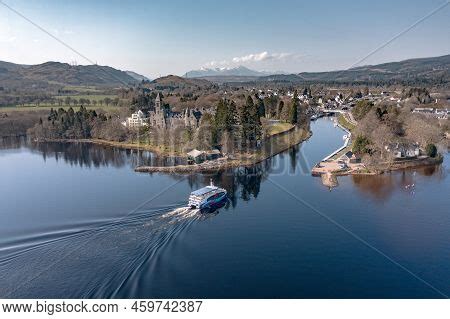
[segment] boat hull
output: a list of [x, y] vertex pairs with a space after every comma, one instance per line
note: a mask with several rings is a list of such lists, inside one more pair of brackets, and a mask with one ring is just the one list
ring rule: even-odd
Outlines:
[[224, 193], [220, 196], [210, 201], [206, 200], [205, 200], [197, 204], [191, 205], [190, 204], [191, 209], [201, 209], [199, 210], [213, 208], [217, 206], [221, 206], [219, 205], [224, 202], [227, 197], [227, 195], [228, 194]]

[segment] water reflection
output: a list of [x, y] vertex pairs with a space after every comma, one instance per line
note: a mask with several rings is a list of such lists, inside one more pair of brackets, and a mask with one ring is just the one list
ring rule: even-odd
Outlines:
[[[24, 137], [18, 138], [6, 138], [0, 139], [0, 149], [19, 149], [26, 148], [34, 153], [39, 154], [46, 160], [50, 158], [76, 166], [91, 168], [97, 168], [107, 166], [119, 168], [128, 166], [131, 170], [138, 165], [161, 166], [169, 166], [185, 164], [185, 159], [178, 157], [161, 157], [152, 152], [118, 148], [87, 143], [57, 142], [35, 143]], [[271, 174], [295, 175], [300, 167], [299, 173], [309, 175], [307, 159], [302, 152], [302, 145], [298, 145], [279, 155], [277, 162], [271, 158], [250, 167], [242, 167], [208, 173], [197, 173], [186, 176], [175, 174], [169, 174], [170, 178], [176, 180], [187, 179], [191, 189], [200, 188], [209, 183], [211, 177], [215, 184], [227, 189], [230, 200], [230, 204], [234, 209], [239, 199], [246, 201], [257, 198], [260, 190], [261, 184]], [[358, 175], [352, 175], [350, 179], [359, 191], [368, 195], [377, 200], [387, 200], [398, 189], [408, 192], [413, 192], [416, 181], [416, 175], [430, 177], [438, 181], [444, 179], [446, 175], [445, 169], [441, 165], [401, 171], [372, 176]], [[322, 183], [331, 189], [339, 184], [335, 176], [322, 176]], [[285, 159], [290, 165], [281, 164]]]
[[[376, 176], [357, 176], [339, 177], [340, 188], [330, 194], [304, 167], [308, 162], [315, 163], [342, 143], [341, 135], [336, 136], [332, 122], [318, 120], [313, 124], [314, 136], [302, 145], [254, 166], [204, 174], [179, 175], [155, 173], [151, 176], [132, 172], [137, 161], [151, 160], [152, 154], [92, 145], [34, 145], [3, 142], [0, 147], [10, 149], [0, 152], [1, 166], [11, 168], [3, 171], [0, 186], [2, 191], [0, 233], [0, 296], [22, 298], [112, 298], [198, 298], [202, 297], [229, 298], [280, 298], [356, 298], [435, 297], [434, 293], [390, 263], [357, 241], [349, 240], [348, 235], [290, 199], [271, 183], [260, 185], [270, 178], [307, 200], [390, 256], [404, 263], [414, 272], [443, 291], [449, 279], [448, 270], [449, 260], [448, 249], [449, 235], [447, 158], [442, 167], [431, 167]], [[186, 198], [190, 191], [208, 184], [211, 177], [216, 184], [228, 189], [230, 200], [222, 207], [205, 215], [186, 207]], [[149, 199], [166, 187], [176, 184], [155, 201]], [[416, 200], [409, 200], [408, 195], [416, 190]], [[112, 166], [96, 170], [85, 167]]]
[[53, 158], [58, 161], [62, 159], [65, 163], [82, 167], [93, 167], [97, 168], [105, 166], [110, 166], [118, 168], [126, 166], [133, 168], [139, 165], [158, 166], [171, 166], [175, 165], [186, 164], [185, 159], [180, 157], [163, 157], [148, 151], [136, 150], [79, 142], [44, 142], [36, 143], [24, 137], [19, 138], [8, 138], [0, 139], [0, 149], [17, 149], [26, 148], [35, 153], [42, 154], [44, 159]]
[[[90, 168], [92, 167], [97, 168], [107, 166], [119, 168], [128, 166], [132, 170], [138, 165], [161, 166], [170, 166], [182, 164], [186, 164], [183, 158], [175, 157], [161, 157], [151, 152], [126, 149], [88, 143], [60, 142], [53, 142], [37, 143], [23, 137], [21, 138], [10, 138], [0, 139], [0, 149], [17, 149], [26, 148], [36, 154], [41, 154], [44, 161], [52, 157], [57, 161], [63, 161], [73, 166], [77, 166]], [[227, 189], [232, 207], [236, 206], [238, 199], [247, 201], [258, 196], [261, 183], [273, 170], [272, 160], [269, 159], [260, 163], [250, 167], [243, 167], [201, 174], [197, 173], [186, 176], [178, 174], [168, 174], [172, 179], [177, 180], [187, 178], [190, 188], [193, 189], [202, 187], [210, 182], [211, 177], [215, 184]], [[295, 147], [289, 151], [292, 169], [294, 172], [299, 148]]]
[[397, 189], [414, 195], [414, 191], [416, 184], [420, 181], [418, 177], [424, 177], [431, 178], [436, 182], [443, 181], [448, 173], [442, 165], [437, 166], [430, 166], [413, 169], [408, 169], [377, 175], [352, 175], [351, 180], [358, 190], [368, 195], [377, 200], [388, 200]]
[[[246, 201], [257, 198], [260, 190], [261, 183], [268, 177], [271, 172], [271, 160], [267, 160], [250, 167], [242, 167], [215, 172], [214, 174], [193, 174], [188, 176], [188, 182], [191, 189], [200, 188], [209, 183], [210, 179], [212, 179], [215, 185], [219, 185], [227, 190], [230, 203], [233, 208], [236, 206], [239, 199]], [[180, 178], [178, 175], [171, 175], [172, 178]], [[227, 209], [229, 204], [224, 207]]]

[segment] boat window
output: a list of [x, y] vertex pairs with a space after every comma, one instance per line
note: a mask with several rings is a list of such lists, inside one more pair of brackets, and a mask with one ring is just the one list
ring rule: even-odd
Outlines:
[[208, 202], [209, 201], [213, 200], [217, 198], [219, 194], [216, 194], [212, 195], [212, 196], [208, 198]]

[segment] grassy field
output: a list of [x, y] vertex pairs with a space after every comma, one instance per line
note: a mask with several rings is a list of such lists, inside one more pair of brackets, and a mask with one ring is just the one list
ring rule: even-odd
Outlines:
[[[10, 106], [0, 107], [0, 112], [23, 111], [30, 111], [49, 110], [52, 108], [56, 110], [60, 108], [60, 107], [67, 110], [71, 107], [75, 110], [76, 110], [80, 107], [78, 106], [65, 106], [67, 105], [60, 106], [56, 105], [56, 104], [52, 106], [52, 105], [41, 104], [40, 106], [29, 105], [21, 106]], [[98, 105], [94, 106], [90, 105], [92, 106], [86, 106], [85, 108], [89, 110], [91, 109], [95, 110], [100, 109], [107, 111], [113, 111], [121, 109], [121, 107], [115, 106], [107, 106], [103, 105], [103, 106]]]
[[64, 85], [63, 90], [67, 90], [76, 91], [82, 93], [93, 93], [102, 92], [101, 90], [93, 86], [65, 86]]
[[73, 99], [77, 99], [78, 100], [82, 98], [91, 100], [92, 101], [96, 101], [103, 100], [106, 98], [110, 98], [111, 100], [117, 97], [117, 95], [97, 94], [82, 94], [78, 95], [59, 95], [54, 97], [58, 99], [63, 99], [63, 100], [67, 97], [69, 97]]
[[347, 121], [343, 114], [340, 114], [338, 118], [338, 123], [349, 130], [350, 131], [352, 131], [355, 127], [356, 126]]
[[268, 127], [268, 131], [267, 131], [269, 136], [275, 135], [288, 130], [292, 128], [293, 126], [292, 124], [288, 123], [279, 122], [279, 123], [272, 124]]

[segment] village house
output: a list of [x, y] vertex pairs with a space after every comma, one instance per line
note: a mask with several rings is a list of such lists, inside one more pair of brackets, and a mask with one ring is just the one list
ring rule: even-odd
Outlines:
[[392, 154], [395, 159], [400, 159], [415, 158], [420, 155], [420, 149], [418, 144], [412, 143], [414, 144], [402, 143], [392, 143], [390, 144], [385, 146], [385, 150], [391, 154]]
[[414, 108], [414, 111], [413, 109], [412, 113], [427, 114], [433, 114], [434, 112], [434, 108]]
[[344, 161], [346, 163], [354, 164], [362, 162], [360, 156], [356, 154], [351, 151], [349, 151], [340, 157], [340, 160]]
[[198, 149], [195, 149], [187, 153], [188, 161], [189, 164], [199, 164], [206, 160], [206, 152], [197, 150]]
[[426, 115], [435, 117], [441, 119], [446, 119], [448, 118], [450, 114], [450, 110], [446, 109], [423, 108], [414, 108], [412, 112], [412, 113]]
[[187, 153], [188, 163], [191, 164], [199, 164], [205, 161], [206, 160], [215, 160], [223, 156], [219, 149], [214, 149], [207, 151], [202, 151], [195, 149], [193, 149], [193, 150]]

